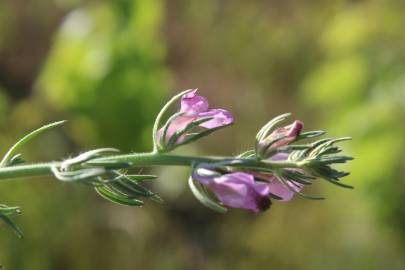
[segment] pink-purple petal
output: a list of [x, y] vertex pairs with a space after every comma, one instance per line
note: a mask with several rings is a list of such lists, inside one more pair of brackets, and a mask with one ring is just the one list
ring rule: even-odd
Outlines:
[[207, 99], [204, 97], [196, 94], [197, 90], [198, 89], [194, 89], [194, 90], [182, 96], [181, 103], [181, 107], [180, 112], [182, 112], [188, 115], [196, 115], [202, 112], [204, 112], [208, 110], [209, 106]]
[[[169, 125], [166, 134], [165, 142], [167, 142], [176, 132], [177, 131], [184, 129], [184, 128], [195, 120], [195, 117], [183, 115], [178, 115]], [[163, 128], [158, 131], [158, 138], [160, 141], [160, 137], [163, 136]], [[177, 142], [179, 143], [184, 140], [184, 136], [183, 136], [179, 138]]]
[[[222, 109], [209, 109], [209, 105], [207, 100], [204, 96], [197, 95], [197, 89], [194, 89], [185, 94], [181, 98], [181, 107], [179, 113], [182, 114], [178, 116], [171, 120], [166, 135], [165, 142], [168, 142], [173, 135], [177, 132], [181, 131], [190, 124], [196, 121], [200, 120], [204, 118], [211, 118], [204, 123], [199, 124], [199, 127], [207, 129], [212, 129], [228, 125], [233, 122], [233, 118], [230, 112]], [[185, 130], [182, 135], [177, 139], [176, 143], [183, 143], [188, 134], [189, 129], [186, 133]], [[157, 139], [160, 140], [163, 135], [163, 131], [161, 128], [157, 133]]]
[[[280, 201], [290, 201], [296, 193], [290, 189], [296, 190], [294, 191], [298, 192], [303, 189], [303, 185], [295, 182], [293, 184], [291, 181], [287, 180], [288, 185], [291, 189], [288, 188], [275, 177], [277, 176], [266, 176], [271, 182], [269, 186], [270, 186], [270, 193], [271, 193], [283, 199]], [[284, 161], [288, 159], [289, 154], [285, 153], [277, 153], [270, 158], [271, 161]], [[302, 171], [299, 169], [290, 169], [288, 170], [295, 171]]]
[[[295, 194], [295, 192], [291, 190], [282, 183], [275, 177], [274, 177], [272, 181], [269, 185], [270, 189], [270, 193], [276, 195], [276, 196], [281, 198], [281, 201], [286, 202], [291, 200]], [[302, 185], [297, 183], [293, 184], [292, 182], [287, 180], [286, 183], [289, 187], [297, 192], [301, 191], [303, 187]]]
[[223, 109], [211, 109], [211, 110], [204, 112], [199, 113], [198, 116], [199, 118], [210, 117], [214, 118], [210, 120], [201, 124], [200, 126], [209, 129], [215, 128], [231, 124], [233, 121], [233, 117], [230, 112], [227, 111]]
[[[298, 137], [301, 132], [303, 128], [303, 123], [300, 121], [295, 121], [290, 125], [279, 128], [275, 130], [269, 135], [266, 138], [259, 142], [259, 147], [262, 148], [267, 148], [267, 150], [274, 149], [282, 146], [287, 145], [292, 142]], [[268, 147], [270, 144], [270, 148]], [[277, 140], [279, 141], [274, 141]]]
[[291, 142], [296, 139], [296, 138], [300, 133], [303, 128], [303, 123], [300, 121], [294, 121], [292, 124], [281, 128], [277, 129], [268, 136], [265, 140], [266, 142], [270, 142], [280, 137], [285, 136], [285, 138], [277, 142], [272, 145], [272, 148], [275, 148], [289, 144]]
[[268, 160], [275, 161], [284, 161], [288, 159], [289, 154], [285, 153], [278, 153], [274, 155]]
[[255, 182], [253, 175], [241, 172], [236, 172], [210, 178], [196, 175], [194, 177], [203, 184], [207, 185], [211, 190], [223, 204], [229, 207], [249, 209], [250, 210], [256, 212], [262, 211], [269, 207], [270, 203], [270, 199], [268, 197], [270, 190], [267, 186], [267, 184]]

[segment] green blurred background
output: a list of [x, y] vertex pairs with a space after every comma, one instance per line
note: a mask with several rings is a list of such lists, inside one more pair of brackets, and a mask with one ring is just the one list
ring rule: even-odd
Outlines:
[[89, 187], [59, 183], [50, 177], [1, 182], [0, 203], [22, 206], [23, 214], [15, 219], [26, 235], [21, 241], [6, 227], [0, 227], [0, 263], [11, 270], [84, 269], [364, 269], [405, 269], [405, 18], [403, 14], [405, 2], [397, 0], [228, 1], [144, 0], [2, 0], [0, 6], [0, 149], [4, 153], [14, 141], [28, 131], [54, 120], [69, 119], [64, 128], [47, 133], [26, 147], [23, 153], [28, 161], [56, 160], [95, 147], [116, 147], [126, 151], [145, 151], [151, 148], [151, 125], [158, 110], [170, 96], [181, 90], [196, 87], [210, 100], [213, 107], [227, 108], [235, 114], [236, 124], [193, 145], [181, 148], [178, 153], [234, 155], [252, 146], [256, 131], [273, 116], [287, 111], [304, 121], [308, 129], [328, 129], [330, 136], [353, 136], [354, 140], [344, 145], [346, 150], [357, 158], [347, 168], [353, 174], [345, 180], [357, 188], [352, 191], [321, 183], [308, 190], [311, 194], [321, 194], [329, 198], [324, 202], [310, 201], [299, 198], [288, 204], [275, 203], [270, 211], [257, 215], [235, 209], [223, 216], [212, 212], [198, 203], [187, 188], [186, 181], [189, 170], [184, 168], [160, 168], [153, 171], [161, 177], [153, 186], [167, 202], [162, 206], [149, 201], [142, 209], [117, 206], [102, 200]]

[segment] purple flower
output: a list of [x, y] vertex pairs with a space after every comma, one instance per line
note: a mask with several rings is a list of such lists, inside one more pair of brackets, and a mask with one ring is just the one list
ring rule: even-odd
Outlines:
[[[165, 142], [168, 142], [171, 137], [178, 131], [182, 130], [195, 121], [200, 119], [210, 117], [208, 118], [213, 118], [200, 124], [198, 126], [202, 128], [209, 129], [213, 129], [228, 125], [233, 122], [233, 116], [227, 111], [223, 109], [209, 109], [209, 105], [206, 98], [198, 95], [196, 93], [198, 89], [195, 89], [182, 96], [181, 101], [180, 114], [176, 117], [170, 122], [166, 133]], [[185, 140], [186, 134], [182, 134], [177, 140], [176, 143], [180, 143]], [[158, 137], [159, 141], [163, 133], [161, 128], [158, 133]]]
[[[210, 170], [201, 168], [193, 172], [193, 178], [209, 188], [224, 205], [230, 207], [248, 209], [257, 213], [265, 210], [269, 208], [271, 204], [269, 196], [274, 194], [281, 201], [286, 202], [291, 200], [296, 192], [301, 192], [303, 185], [287, 179], [283, 183], [278, 179], [276, 175], [253, 172], [237, 172], [222, 174], [222, 175]], [[282, 161], [288, 159], [288, 154], [280, 153], [275, 155], [270, 159], [273, 161]], [[263, 181], [256, 181], [256, 179]]]
[[250, 210], [257, 213], [265, 210], [269, 208], [271, 204], [269, 196], [270, 190], [270, 186], [266, 183], [255, 182], [253, 175], [241, 172], [230, 173], [217, 176], [205, 176], [195, 172], [193, 177], [201, 183], [207, 186], [225, 206], [236, 208], [242, 208]]
[[288, 144], [295, 140], [299, 135], [301, 132], [303, 128], [303, 123], [300, 121], [295, 121], [290, 125], [279, 128], [275, 130], [269, 135], [261, 141], [259, 143], [259, 148], [261, 149], [265, 149], [265, 152], [269, 151], [268, 150], [277, 148]]

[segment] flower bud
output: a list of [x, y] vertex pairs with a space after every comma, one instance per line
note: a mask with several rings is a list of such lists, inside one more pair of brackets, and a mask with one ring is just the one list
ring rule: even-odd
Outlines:
[[262, 140], [258, 142], [257, 149], [259, 155], [263, 158], [267, 158], [270, 156], [274, 149], [287, 145], [293, 141], [298, 137], [301, 132], [303, 128], [303, 123], [300, 121], [295, 121], [290, 125], [279, 128], [275, 130], [269, 135]]

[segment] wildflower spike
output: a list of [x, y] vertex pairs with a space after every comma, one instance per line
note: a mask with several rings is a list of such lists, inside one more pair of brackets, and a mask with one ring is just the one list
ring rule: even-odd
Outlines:
[[[167, 102], [157, 116], [153, 128], [153, 151], [148, 153], [138, 153], [120, 154], [116, 148], [102, 148], [88, 151], [62, 161], [20, 165], [23, 161], [17, 149], [40, 133], [63, 123], [64, 121], [53, 123], [42, 127], [30, 133], [17, 142], [6, 154], [0, 164], [0, 179], [46, 175], [53, 174], [56, 179], [69, 183], [80, 183], [91, 187], [103, 198], [118, 204], [132, 206], [142, 206], [147, 199], [162, 203], [161, 197], [149, 189], [147, 181], [156, 179], [155, 175], [139, 174], [141, 168], [148, 166], [191, 166], [192, 171], [188, 181], [191, 191], [202, 204], [222, 214], [230, 208], [239, 208], [258, 213], [270, 208], [273, 201], [288, 202], [297, 195], [309, 199], [320, 200], [324, 198], [306, 195], [304, 190], [319, 178], [341, 187], [353, 188], [340, 180], [350, 173], [335, 169], [334, 165], [348, 162], [354, 158], [342, 153], [342, 149], [336, 144], [351, 138], [319, 139], [314, 142], [303, 143], [304, 140], [316, 138], [325, 134], [325, 131], [303, 131], [303, 123], [299, 121], [283, 126], [277, 126], [288, 117], [289, 113], [275, 117], [259, 130], [253, 147], [239, 155], [227, 157], [207, 156], [181, 156], [168, 153], [178, 147], [193, 142], [233, 123], [233, 115], [225, 109], [210, 109], [207, 99], [197, 94], [197, 89], [189, 89], [178, 94]], [[21, 232], [9, 217], [19, 212], [19, 208], [0, 205], [0, 219], [7, 224], [21, 237]], [[163, 118], [168, 109], [178, 101], [180, 109], [163, 122]], [[138, 174], [131, 174], [132, 168], [137, 168]]]

